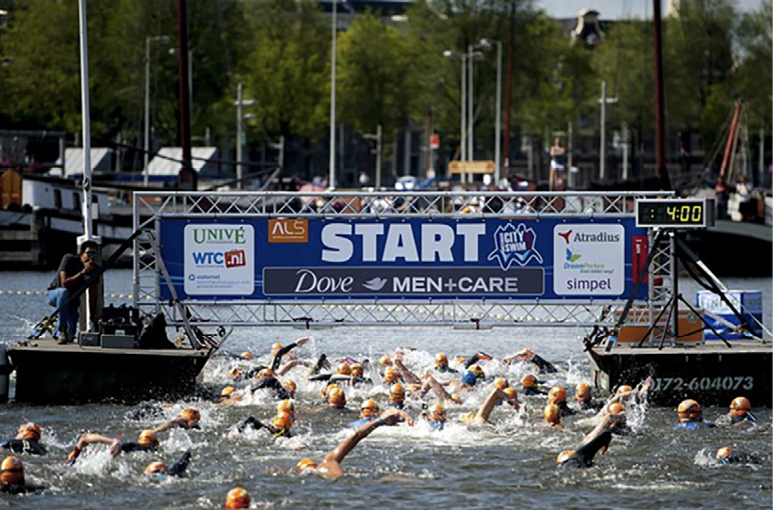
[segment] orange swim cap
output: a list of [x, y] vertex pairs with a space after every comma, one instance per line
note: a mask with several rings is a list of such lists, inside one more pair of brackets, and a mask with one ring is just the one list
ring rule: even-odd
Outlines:
[[561, 416], [561, 409], [557, 405], [553, 404], [547, 404], [544, 410], [544, 417], [547, 423], [554, 425], [560, 424]]
[[290, 429], [293, 423], [293, 419], [290, 413], [282, 411], [277, 414], [273, 420], [272, 423], [275, 427], [282, 430], [286, 430]]
[[281, 343], [277, 342], [273, 344], [272, 344], [270, 352], [272, 356], [276, 355], [283, 347]]
[[380, 359], [379, 364], [383, 366], [391, 366], [392, 364], [391, 360], [389, 356], [385, 354]]
[[561, 386], [555, 386], [549, 391], [548, 398], [548, 402], [553, 403], [561, 403], [566, 401], [566, 395], [567, 397], [566, 390]]
[[522, 378], [521, 383], [524, 388], [536, 388], [538, 385], [538, 381], [535, 376], [531, 375], [532, 374], [527, 374]]
[[483, 370], [478, 364], [471, 366], [470, 369], [478, 379], [484, 378], [485, 374]]
[[357, 363], [355, 363], [351, 365], [351, 375], [357, 377], [363, 377], [364, 373], [364, 370], [361, 364]]
[[361, 410], [361, 418], [376, 418], [379, 414], [379, 408], [374, 399], [368, 399], [363, 401], [360, 408]]
[[288, 379], [282, 383], [283, 387], [287, 390], [291, 397], [293, 397], [297, 391], [297, 385], [292, 379]]
[[0, 483], [3, 485], [20, 485], [24, 484], [24, 470], [22, 462], [17, 456], [9, 456], [4, 459], [0, 465]]
[[447, 367], [448, 365], [448, 359], [446, 355], [442, 353], [438, 353], [440, 354], [437, 354], [435, 360], [437, 368], [438, 367]]
[[222, 398], [226, 398], [231, 396], [231, 394], [233, 394], [235, 390], [235, 388], [231, 386], [225, 386], [221, 391], [220, 397]]
[[566, 450], [559, 453], [559, 454], [556, 459], [556, 463], [560, 464], [564, 462], [570, 458], [575, 452], [574, 450]]
[[328, 406], [336, 408], [344, 408], [346, 401], [345, 392], [339, 387], [335, 387], [328, 392]]
[[732, 450], [728, 447], [721, 447], [716, 453], [716, 458], [718, 459], [722, 459], [730, 456]]
[[679, 418], [681, 422], [688, 422], [695, 421], [701, 416], [702, 412], [701, 407], [698, 402], [692, 399], [686, 399], [679, 404], [677, 411]]
[[744, 397], [737, 397], [731, 402], [730, 409], [730, 414], [736, 416], [745, 416], [751, 409], [750, 401]]
[[389, 401], [391, 403], [403, 403], [405, 396], [405, 392], [401, 383], [396, 383], [390, 388]]
[[143, 430], [139, 436], [138, 442], [140, 445], [157, 447], [159, 445], [159, 441], [157, 437], [152, 430]]
[[41, 440], [41, 430], [38, 424], [32, 422], [28, 422], [20, 426], [18, 430], [17, 439], [28, 440]]
[[616, 391], [616, 395], [619, 396], [628, 393], [632, 391], [632, 387], [628, 385], [622, 385], [618, 387]]
[[337, 372], [337, 374], [342, 375], [351, 375], [351, 367], [348, 363], [344, 362], [339, 365]]
[[193, 408], [186, 408], [181, 411], [177, 417], [185, 419], [191, 422], [198, 423], [201, 419], [200, 413], [197, 409]]
[[517, 399], [517, 393], [515, 389], [511, 387], [508, 387], [503, 390], [511, 399]]
[[231, 369], [230, 369], [228, 373], [228, 374], [232, 379], [236, 379], [244, 373], [243, 369], [239, 367], [235, 367]]
[[398, 370], [392, 367], [388, 367], [384, 374], [384, 382], [388, 383], [392, 383], [396, 381], [401, 377]]
[[295, 408], [294, 404], [291, 400], [287, 399], [282, 401], [277, 404], [277, 414], [284, 412], [288, 413], [294, 420], [295, 416]]
[[248, 351], [246, 351], [241, 354], [241, 356], [242, 358], [249, 361], [254, 359], [254, 357], [252, 353]]
[[159, 461], [155, 461], [148, 464], [144, 472], [147, 475], [166, 472], [168, 469], [164, 463]]
[[579, 402], [587, 401], [591, 399], [591, 390], [590, 386], [586, 383], [579, 383], [575, 389], [575, 400]]
[[608, 406], [608, 410], [610, 414], [618, 414], [624, 412], [625, 410], [624, 406], [619, 402], [614, 402]]
[[507, 380], [501, 377], [498, 377], [495, 381], [495, 388], [503, 390], [509, 387], [509, 384]]
[[251, 502], [251, 498], [248, 492], [244, 489], [240, 487], [236, 487], [228, 492], [226, 497], [225, 508], [231, 510], [249, 508]]
[[299, 461], [296, 467], [297, 471], [303, 471], [307, 469], [312, 469], [317, 467], [316, 463], [314, 462], [310, 459], [304, 459], [300, 461]]

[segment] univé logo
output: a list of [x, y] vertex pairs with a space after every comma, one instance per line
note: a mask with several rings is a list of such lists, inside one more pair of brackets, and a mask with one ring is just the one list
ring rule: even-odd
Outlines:
[[308, 243], [308, 221], [305, 219], [270, 219], [268, 226], [268, 243]]
[[[217, 225], [217, 227], [197, 227], [192, 229], [192, 238], [194, 245], [203, 246], [198, 250], [192, 251], [191, 255], [196, 266], [203, 267], [219, 267], [232, 268], [245, 266], [247, 257], [244, 249], [228, 249], [224, 251], [217, 249], [217, 245], [228, 245], [232, 247], [236, 245], [244, 245], [247, 241], [244, 227], [236, 227], [230, 228]], [[215, 248], [208, 250], [209, 246]]]
[[531, 259], [535, 259], [539, 264], [543, 263], [543, 258], [535, 247], [536, 243], [537, 235], [533, 229], [528, 227], [521, 223], [516, 227], [511, 223], [507, 223], [506, 225], [498, 227], [494, 233], [494, 249], [488, 256], [488, 260], [497, 259], [502, 270], [506, 272], [514, 262], [524, 267]]

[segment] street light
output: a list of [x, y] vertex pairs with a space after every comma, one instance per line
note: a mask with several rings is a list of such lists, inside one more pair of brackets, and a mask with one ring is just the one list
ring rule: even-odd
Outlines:
[[328, 185], [330, 189], [335, 189], [336, 169], [336, 138], [335, 134], [336, 114], [336, 61], [337, 13], [337, 6], [338, 0], [333, 0], [332, 17], [331, 44], [331, 93], [330, 136], [329, 179]]
[[149, 165], [150, 139], [150, 61], [150, 43], [156, 41], [162, 44], [166, 44], [170, 41], [168, 36], [148, 36], [145, 41], [145, 81], [144, 122], [144, 151], [143, 160], [144, 164], [143, 171], [143, 182], [146, 187], [149, 181], [148, 167]]
[[497, 67], [496, 90], [495, 137], [495, 181], [498, 185], [501, 178], [501, 98], [502, 91], [501, 84], [502, 44], [501, 41], [488, 39], [483, 38], [480, 42], [480, 46], [484, 49], [491, 49], [491, 43], [495, 43], [497, 47]]
[[605, 126], [606, 124], [606, 104], [614, 104], [618, 102], [618, 98], [607, 98], [607, 90], [606, 81], [602, 79], [602, 89], [601, 98], [598, 100], [601, 106], [600, 119], [600, 155], [599, 180], [603, 180], [605, 177], [606, 153]]
[[242, 178], [242, 167], [241, 163], [242, 159], [242, 125], [243, 121], [252, 119], [255, 115], [243, 115], [243, 107], [252, 105], [256, 102], [251, 99], [247, 99], [243, 98], [243, 86], [240, 82], [237, 87], [237, 99], [234, 104], [237, 108], [236, 112], [237, 116], [236, 129], [236, 169], [237, 185], [238, 189], [242, 189], [243, 185]]
[[467, 54], [462, 54], [458, 55], [454, 52], [450, 50], [443, 51], [443, 56], [447, 58], [454, 59], [458, 58], [461, 62], [461, 97], [460, 104], [461, 108], [460, 121], [460, 161], [467, 161], [466, 152], [466, 101], [466, 68]]
[[[469, 128], [467, 141], [468, 145], [467, 157], [469, 161], [475, 161], [474, 152], [474, 84], [473, 80], [474, 74], [474, 61], [484, 59], [483, 53], [474, 50], [481, 48], [479, 45], [468, 45], [467, 60], [469, 68], [468, 73], [469, 82], [467, 95], [469, 104], [469, 114], [468, 118]], [[473, 180], [473, 175], [466, 175], [469, 181]]]

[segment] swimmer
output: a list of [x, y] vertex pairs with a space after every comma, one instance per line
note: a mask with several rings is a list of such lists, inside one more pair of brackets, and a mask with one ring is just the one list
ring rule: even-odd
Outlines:
[[10, 439], [0, 442], [0, 447], [11, 451], [15, 453], [37, 455], [46, 455], [46, 450], [41, 441], [41, 430], [38, 424], [30, 422], [20, 425], [15, 439]]
[[[246, 377], [250, 379], [256, 376], [261, 370], [270, 369], [273, 375], [275, 373], [282, 375], [290, 369], [286, 368], [280, 371], [280, 367], [283, 357], [291, 353], [291, 351], [297, 347], [301, 347], [307, 344], [310, 339], [309, 337], [303, 337], [284, 347], [279, 343], [273, 343], [270, 354], [272, 360], [269, 366], [259, 366], [247, 373]], [[293, 368], [296, 364], [289, 368]]]
[[488, 361], [493, 360], [491, 356], [483, 352], [479, 352], [468, 358], [461, 357], [463, 366], [468, 369], [473, 365], [477, 364], [480, 361]]
[[435, 360], [435, 370], [441, 373], [458, 373], [458, 371], [454, 369], [449, 367], [448, 357], [443, 353], [437, 353]]
[[604, 405], [603, 402], [595, 401], [592, 397], [591, 386], [584, 382], [578, 384], [575, 389], [575, 393], [574, 397], [578, 410], [591, 410], [596, 411]]
[[224, 508], [228, 510], [236, 510], [249, 508], [251, 503], [251, 498], [248, 492], [244, 489], [240, 487], [236, 487], [227, 493]]
[[687, 399], [680, 403], [677, 411], [680, 422], [672, 428], [677, 429], [686, 429], [691, 430], [706, 427], [714, 427], [714, 424], [703, 420], [701, 407], [697, 401], [691, 399]]
[[75, 461], [87, 446], [94, 444], [104, 444], [110, 446], [110, 452], [111, 456], [115, 457], [122, 453], [147, 452], [157, 451], [159, 446], [159, 441], [154, 431], [150, 430], [145, 430], [140, 433], [138, 440], [135, 442], [128, 441], [123, 443], [121, 440], [122, 435], [112, 438], [96, 433], [85, 433], [81, 435], [72, 451], [67, 455], [66, 465], [73, 465]]
[[566, 389], [561, 386], [555, 386], [551, 388], [548, 394], [548, 403], [557, 405], [561, 411], [562, 416], [567, 416], [574, 415], [576, 412], [568, 406], [566, 401], [567, 397]]
[[401, 383], [396, 383], [390, 388], [389, 399], [389, 406], [398, 409], [402, 410], [405, 406], [404, 399], [405, 401], [405, 391]]
[[243, 397], [241, 393], [237, 392], [233, 386], [225, 386], [221, 391], [219, 400], [219, 404], [230, 405], [237, 403], [241, 401]]
[[422, 378], [424, 382], [420, 394], [422, 398], [430, 388], [441, 402], [460, 404], [463, 402], [458, 394], [450, 394], [430, 373], [426, 373]]
[[548, 403], [545, 408], [543, 413], [546, 423], [553, 428], [558, 429], [563, 429], [564, 425], [561, 422], [562, 415], [561, 408], [557, 405], [552, 403]]
[[325, 456], [324, 460], [319, 465], [308, 459], [301, 460], [296, 467], [301, 474], [313, 474], [331, 480], [340, 478], [345, 473], [341, 465], [347, 455], [364, 439], [380, 426], [392, 426], [403, 421], [412, 426], [413, 422], [405, 412], [397, 409], [391, 409], [382, 413], [380, 417], [367, 423], [359, 428]]
[[360, 419], [354, 421], [349, 424], [349, 428], [358, 428], [373, 420], [378, 418], [380, 411], [377, 403], [372, 399], [368, 399], [363, 401], [360, 408]]
[[539, 382], [535, 376], [531, 374], [528, 374], [523, 377], [521, 381], [522, 389], [522, 393], [526, 395], [546, 395], [547, 392], [539, 388]]
[[394, 360], [394, 367], [399, 371], [402, 380], [409, 384], [421, 384], [421, 379], [408, 369], [403, 362], [404, 360], [404, 356], [403, 351], [399, 349], [395, 351]]
[[735, 426], [752, 423], [756, 423], [757, 419], [751, 412], [751, 406], [749, 400], [744, 397], [738, 397], [731, 401], [729, 415], [730, 423]]
[[287, 412], [278, 412], [274, 419], [269, 423], [264, 423], [250, 415], [237, 425], [237, 429], [240, 433], [245, 431], [249, 427], [255, 430], [265, 429], [272, 434], [274, 438], [283, 437], [288, 438], [292, 437], [291, 428], [294, 422], [293, 417]]
[[346, 401], [346, 396], [343, 390], [337, 386], [333, 386], [327, 393], [327, 406], [332, 409], [345, 409]]
[[429, 425], [432, 430], [443, 430], [445, 426], [447, 419], [446, 413], [445, 409], [442, 404], [438, 403], [433, 406], [433, 410], [429, 413], [425, 412], [422, 413], [422, 417], [426, 419]]
[[392, 366], [388, 366], [385, 371], [383, 375], [383, 384], [392, 384], [401, 381], [402, 377], [398, 369]]
[[159, 461], [151, 462], [145, 469], [144, 474], [154, 479], [162, 479], [168, 476], [176, 477], [180, 477], [184, 475], [190, 463], [191, 458], [191, 454], [190, 450], [186, 450], [182, 455], [172, 466], [167, 467], [164, 463]]
[[176, 417], [161, 424], [161, 425], [152, 431], [156, 434], [167, 430], [171, 428], [181, 428], [186, 430], [193, 429], [200, 429], [199, 423], [201, 419], [201, 414], [196, 408], [187, 408], [180, 411]]
[[507, 357], [503, 358], [502, 363], [508, 365], [517, 360], [535, 365], [542, 373], [555, 373], [557, 370], [554, 365], [538, 355], [534, 353], [532, 349], [528, 348], [525, 348]]
[[284, 400], [291, 397], [290, 396], [287, 390], [282, 384], [280, 380], [276, 378], [274, 370], [268, 368], [264, 368], [256, 374], [256, 383], [249, 388], [253, 392], [264, 389], [271, 391], [274, 398], [278, 400]]
[[31, 485], [25, 481], [24, 468], [21, 459], [15, 456], [9, 456], [4, 459], [0, 465], [0, 492], [10, 494], [23, 494], [43, 489], [43, 487]]
[[520, 406], [514, 391], [508, 392], [494, 388], [484, 400], [477, 412], [469, 414], [463, 418], [463, 422], [467, 425], [479, 426], [489, 424], [489, 416], [496, 406], [498, 400], [503, 400], [507, 402], [518, 410]]
[[559, 467], [568, 468], [587, 468], [592, 466], [594, 457], [600, 450], [603, 455], [607, 451], [612, 438], [612, 429], [617, 426], [621, 419], [621, 415], [607, 415], [583, 440], [580, 446], [575, 450], [569, 450], [561, 452], [558, 456], [556, 461]]
[[716, 456], [717, 461], [722, 464], [760, 464], [763, 462], [758, 457], [742, 451], [732, 449], [729, 447], [722, 447], [717, 451]]

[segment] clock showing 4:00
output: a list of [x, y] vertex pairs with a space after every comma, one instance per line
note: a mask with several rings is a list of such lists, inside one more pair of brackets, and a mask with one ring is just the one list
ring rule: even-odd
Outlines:
[[636, 225], [640, 227], [703, 228], [711, 224], [710, 218], [714, 216], [712, 211], [708, 211], [706, 199], [641, 199], [636, 201]]

